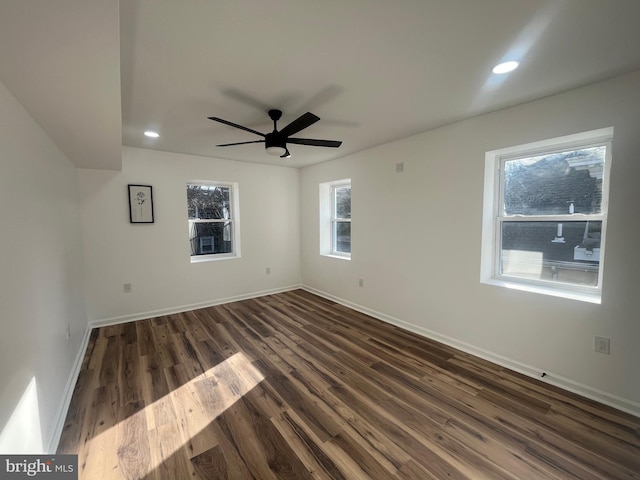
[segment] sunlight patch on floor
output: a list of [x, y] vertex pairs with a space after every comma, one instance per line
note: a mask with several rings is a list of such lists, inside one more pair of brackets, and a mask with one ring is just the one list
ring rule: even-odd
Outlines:
[[264, 377], [241, 351], [224, 361], [128, 417], [88, 440], [80, 450], [79, 462], [80, 478], [118, 479], [123, 478], [143, 478], [158, 468], [167, 459], [191, 442], [197, 442], [197, 435], [226, 410], [262, 381]]

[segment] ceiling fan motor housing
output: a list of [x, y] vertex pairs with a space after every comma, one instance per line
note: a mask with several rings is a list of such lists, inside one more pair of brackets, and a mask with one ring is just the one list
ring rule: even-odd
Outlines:
[[279, 147], [286, 148], [286, 137], [282, 136], [279, 132], [274, 132], [266, 134], [265, 139], [265, 148], [275, 147]]
[[268, 154], [280, 156], [285, 154], [287, 152], [286, 145], [286, 136], [281, 134], [278, 131], [276, 122], [282, 117], [282, 111], [276, 109], [272, 109], [267, 112], [273, 123], [274, 128], [273, 132], [265, 135], [265, 149]]

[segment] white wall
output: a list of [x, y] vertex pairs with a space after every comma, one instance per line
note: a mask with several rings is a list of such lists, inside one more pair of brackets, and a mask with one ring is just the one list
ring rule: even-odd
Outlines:
[[[79, 198], [75, 168], [5, 87], [0, 82], [0, 218], [2, 223], [0, 240], [0, 453], [41, 453], [58, 441], [52, 437], [56, 428], [55, 421], [60, 412], [67, 383], [86, 328], [83, 292], [83, 277]], [[72, 334], [70, 340], [65, 339], [67, 326]]]
[[[548, 372], [547, 380], [640, 414], [640, 309], [637, 302], [640, 289], [640, 187], [640, 72], [461, 122], [331, 162], [305, 168], [301, 173], [302, 282], [312, 289], [413, 329], [533, 375]], [[484, 156], [486, 151], [609, 126], [615, 127], [602, 305], [598, 305], [479, 284]], [[319, 256], [318, 236], [318, 183], [348, 177], [352, 179], [352, 261]], [[594, 335], [611, 337], [611, 355], [593, 352]], [[404, 162], [404, 173], [395, 173], [396, 162]], [[364, 287], [358, 287], [358, 278], [364, 279]]]
[[[171, 311], [177, 311], [256, 294], [285, 289], [300, 284], [299, 171], [294, 169], [124, 147], [122, 172], [80, 170], [88, 316], [90, 321], [128, 320]], [[237, 182], [239, 189], [241, 244], [241, 258], [191, 264], [188, 238], [186, 185], [189, 180], [203, 180]], [[129, 224], [127, 184], [144, 184], [153, 186], [155, 224]], [[132, 293], [123, 293], [123, 283], [132, 283]], [[268, 266], [272, 273], [265, 274]]]

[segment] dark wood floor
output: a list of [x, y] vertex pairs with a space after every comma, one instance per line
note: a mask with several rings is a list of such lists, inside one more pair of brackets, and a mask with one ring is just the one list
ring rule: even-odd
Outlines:
[[640, 479], [640, 420], [366, 316], [301, 290], [178, 314], [93, 330], [59, 446], [59, 453], [78, 453], [81, 479], [416, 479]]

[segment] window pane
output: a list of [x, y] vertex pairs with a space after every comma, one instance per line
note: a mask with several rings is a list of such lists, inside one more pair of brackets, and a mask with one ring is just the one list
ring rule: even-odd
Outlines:
[[351, 218], [351, 189], [349, 185], [344, 187], [335, 187], [335, 218]]
[[597, 286], [600, 258], [600, 242], [602, 221], [576, 222], [502, 222], [500, 270], [501, 274], [522, 278], [545, 280], [581, 285]]
[[190, 222], [190, 233], [191, 255], [204, 255], [228, 253], [232, 253], [232, 226], [231, 222]]
[[503, 210], [505, 215], [553, 215], [574, 213], [591, 214], [601, 214], [603, 170], [606, 150], [606, 146], [600, 146], [504, 161], [504, 201]]
[[190, 219], [230, 219], [230, 187], [221, 186], [197, 185], [187, 185], [188, 214]]
[[347, 222], [335, 221], [333, 224], [333, 235], [334, 243], [333, 248], [335, 252], [342, 253], [350, 253], [351, 251], [350, 244], [351, 246], [351, 238], [350, 233], [351, 223]]

